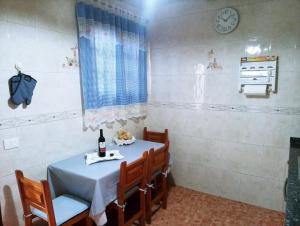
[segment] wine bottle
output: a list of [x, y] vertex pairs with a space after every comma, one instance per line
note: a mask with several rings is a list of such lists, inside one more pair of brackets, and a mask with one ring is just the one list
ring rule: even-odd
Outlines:
[[99, 157], [105, 157], [106, 155], [106, 146], [105, 139], [103, 135], [103, 131], [104, 130], [100, 129], [100, 137], [98, 139], [98, 153]]

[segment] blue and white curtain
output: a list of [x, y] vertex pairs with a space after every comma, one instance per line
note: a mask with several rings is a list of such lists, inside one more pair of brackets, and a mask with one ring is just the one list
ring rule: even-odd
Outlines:
[[147, 71], [146, 30], [145, 26], [137, 22], [104, 9], [97, 5], [84, 1], [79, 1], [76, 6], [77, 17], [79, 32], [79, 49], [81, 78], [83, 95], [84, 117], [85, 126], [95, 129], [105, 122], [111, 122], [117, 120], [125, 120], [129, 118], [145, 116], [146, 112], [147, 92]]

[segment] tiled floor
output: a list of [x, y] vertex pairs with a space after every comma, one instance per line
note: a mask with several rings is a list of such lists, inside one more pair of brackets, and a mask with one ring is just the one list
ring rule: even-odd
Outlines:
[[[168, 206], [167, 210], [161, 209], [153, 216], [151, 226], [280, 226], [284, 225], [284, 214], [282, 213], [265, 209], [239, 202], [234, 201], [198, 192], [182, 187], [176, 186], [171, 189], [168, 201]], [[44, 223], [42, 224], [33, 224], [36, 226], [43, 226], [48, 224]], [[85, 224], [77, 224], [81, 226]]]
[[279, 212], [269, 210], [246, 204], [217, 197], [203, 193], [198, 192], [178, 186], [171, 189], [168, 201], [168, 206], [167, 210], [159, 210], [153, 217], [152, 226], [280, 226], [284, 225], [284, 214]]

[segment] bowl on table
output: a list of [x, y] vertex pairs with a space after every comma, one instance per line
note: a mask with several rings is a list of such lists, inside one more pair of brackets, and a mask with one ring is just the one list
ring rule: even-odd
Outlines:
[[134, 143], [136, 141], [135, 137], [128, 132], [124, 130], [120, 130], [113, 139], [115, 143], [119, 146], [124, 145], [128, 145]]

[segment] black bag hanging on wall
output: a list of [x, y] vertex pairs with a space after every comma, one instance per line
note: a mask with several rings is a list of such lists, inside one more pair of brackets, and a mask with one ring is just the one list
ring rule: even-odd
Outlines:
[[35, 79], [28, 75], [19, 72], [18, 75], [14, 76], [11, 78], [9, 80], [10, 100], [11, 100], [13, 104], [18, 105], [22, 103], [24, 103], [28, 106], [31, 102], [32, 97], [34, 88], [35, 88], [37, 82]]

